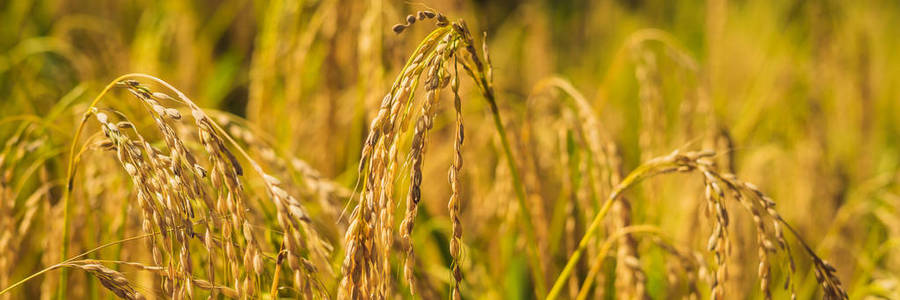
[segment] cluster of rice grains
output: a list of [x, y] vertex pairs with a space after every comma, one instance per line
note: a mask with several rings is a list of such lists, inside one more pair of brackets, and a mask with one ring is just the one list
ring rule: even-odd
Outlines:
[[[127, 79], [116, 81], [117, 85], [125, 88], [138, 99], [154, 121], [168, 151], [161, 150], [142, 135], [123, 113], [110, 109], [99, 109], [93, 105], [85, 116], [85, 121], [91, 116], [100, 123], [105, 139], [94, 142], [93, 146], [115, 152], [118, 160], [133, 182], [142, 216], [142, 229], [147, 234], [153, 263], [163, 269], [161, 289], [173, 299], [193, 298], [195, 286], [209, 290], [212, 299], [221, 291], [234, 291], [231, 296], [258, 297], [262, 287], [260, 280], [266, 273], [263, 250], [265, 245], [255, 227], [253, 218], [258, 216], [247, 206], [251, 199], [242, 182], [243, 169], [237, 158], [226, 145], [229, 141], [243, 154], [263, 180], [263, 186], [274, 205], [283, 236], [276, 263], [280, 264], [286, 259], [293, 276], [293, 290], [308, 297], [326, 294], [315, 277], [319, 268], [329, 271], [328, 256], [332, 248], [317, 235], [302, 204], [282, 188], [279, 180], [268, 174], [229, 136], [198, 107], [185, 96], [161, 80], [145, 75], [133, 75], [154, 80], [176, 92], [177, 98], [158, 92], [153, 92], [136, 80]], [[187, 125], [178, 123], [183, 118], [179, 110], [164, 105], [168, 103], [180, 103], [189, 107], [196, 127], [195, 135], [190, 135]], [[183, 138], [184, 134], [196, 139], [208, 155], [208, 167], [204, 167]], [[272, 294], [279, 291], [278, 270], [274, 275]], [[202, 246], [205, 253], [197, 253], [191, 242]], [[218, 282], [233, 289], [216, 288]], [[203, 272], [192, 268], [197, 265], [205, 266]], [[206, 274], [206, 280], [197, 279], [197, 274]], [[202, 263], [192, 262], [199, 256]]]
[[[705, 188], [706, 210], [707, 215], [714, 219], [714, 225], [706, 248], [715, 254], [715, 260], [717, 267], [716, 273], [712, 281], [712, 298], [717, 299], [725, 299], [725, 293], [722, 285], [727, 278], [726, 262], [730, 249], [727, 227], [730, 219], [725, 202], [729, 194], [734, 201], [741, 204], [752, 216], [755, 225], [759, 264], [757, 275], [760, 281], [760, 289], [764, 294], [766, 299], [771, 299], [770, 283], [771, 271], [770, 255], [781, 252], [786, 256], [785, 264], [789, 273], [784, 284], [785, 289], [790, 289], [792, 298], [796, 298], [792, 279], [795, 268], [793, 256], [783, 233], [783, 227], [788, 228], [811, 258], [816, 273], [816, 277], [824, 292], [825, 299], [846, 299], [848, 296], [842, 287], [833, 267], [818, 256], [782, 218], [775, 208], [775, 202], [763, 193], [753, 184], [739, 180], [735, 175], [728, 173], [720, 173], [709, 158], [713, 156], [713, 152], [696, 152], [681, 154], [676, 152], [660, 159], [676, 163], [672, 171], [696, 171], [702, 174]], [[663, 168], [661, 172], [670, 171]]]
[[[411, 236], [416, 220], [418, 204], [421, 199], [422, 169], [429, 134], [440, 103], [440, 91], [449, 86], [453, 95], [456, 114], [455, 154], [449, 170], [451, 193], [448, 205], [452, 226], [450, 252], [453, 260], [451, 268], [453, 282], [452, 299], [461, 299], [460, 288], [463, 278], [459, 262], [461, 249], [460, 192], [461, 149], [464, 139], [459, 90], [459, 67], [464, 68], [474, 78], [483, 78], [484, 67], [476, 52], [471, 34], [463, 21], [450, 23], [444, 16], [426, 10], [407, 17], [407, 25], [396, 25], [393, 30], [398, 33], [417, 20], [436, 18], [438, 27], [418, 45], [383, 101], [377, 114], [371, 123], [370, 130], [363, 149], [359, 167], [361, 186], [358, 204], [352, 212], [350, 224], [345, 236], [346, 256], [343, 265], [343, 278], [339, 290], [340, 298], [386, 298], [391, 296], [391, 268], [389, 260], [394, 240], [393, 226], [394, 222], [394, 183], [401, 165], [399, 151], [401, 135], [412, 130], [412, 140], [405, 163], [410, 169], [410, 184], [406, 202], [406, 210], [399, 229], [400, 246], [405, 253], [403, 272], [411, 293], [416, 294], [415, 267], [415, 255]], [[417, 102], [415, 95], [420, 82], [425, 98]]]
[[144, 299], [143, 295], [136, 291], [132, 283], [120, 272], [111, 269], [101, 264], [87, 261], [89, 262], [71, 262], [57, 265], [54, 267], [67, 267], [82, 270], [97, 278], [104, 287], [120, 298], [132, 300]]
[[[464, 129], [460, 94], [460, 68], [470, 76], [494, 110], [496, 123], [500, 123], [491, 85], [491, 68], [486, 45], [479, 56], [471, 33], [463, 21], [450, 22], [444, 15], [422, 10], [391, 29], [399, 34], [418, 21], [435, 19], [437, 27], [422, 40], [404, 65], [371, 123], [360, 157], [358, 198], [347, 223], [340, 223], [339, 208], [353, 193], [321, 177], [303, 161], [278, 157], [274, 149], [233, 118], [215, 113], [217, 122], [173, 86], [149, 75], [131, 74], [118, 78], [90, 105], [74, 138], [77, 142], [86, 121], [97, 121], [103, 133], [90, 136], [88, 146], [77, 153], [73, 142], [66, 191], [72, 193], [75, 169], [83, 152], [89, 148], [111, 151], [133, 184], [152, 265], [123, 261], [103, 261], [108, 264], [125, 265], [154, 274], [163, 297], [177, 299], [194, 298], [195, 288], [205, 291], [209, 298], [259, 298], [285, 296], [300, 298], [379, 299], [395, 298], [401, 293], [392, 279], [401, 271], [412, 295], [434, 295], [416, 280], [421, 277], [412, 238], [422, 194], [423, 166], [436, 116], [440, 111], [442, 91], [453, 95], [455, 130], [448, 176], [450, 194], [447, 204], [451, 227], [449, 239], [450, 299], [461, 299], [463, 286], [461, 213]], [[645, 157], [645, 163], [623, 178], [621, 158], [616, 147], [602, 131], [589, 103], [568, 83], [557, 78], [548, 82], [572, 95], [576, 124], [572, 127], [594, 167], [569, 166], [566, 174], [587, 170], [590, 182], [580, 183], [570, 177], [565, 179], [573, 196], [580, 187], [609, 195], [578, 241], [577, 207], [589, 207], [591, 203], [570, 203], [565, 207], [566, 255], [568, 259], [546, 299], [555, 299], [566, 284], [571, 298], [607, 297], [603, 266], [607, 254], [616, 243], [615, 296], [637, 299], [648, 298], [648, 279], [641, 266], [641, 253], [636, 232], [660, 233], [651, 225], [633, 225], [631, 204], [622, 193], [644, 179], [663, 174], [694, 172], [702, 176], [705, 190], [704, 202], [711, 230], [706, 249], [713, 254], [709, 268], [703, 257], [683, 250], [657, 236], [652, 240], [678, 264], [692, 298], [699, 297], [697, 277], [709, 279], [711, 299], [725, 299], [726, 295], [732, 244], [737, 244], [729, 234], [730, 204], [740, 204], [752, 217], [759, 263], [757, 272], [763, 297], [771, 299], [772, 265], [778, 257], [786, 273], [783, 287], [795, 298], [793, 277], [796, 271], [794, 256], [782, 230], [787, 229], [807, 254], [826, 299], [848, 298], [831, 265], [820, 258], [777, 213], [774, 201], [761, 192], [759, 188], [717, 168], [713, 152], [676, 152], [657, 158]], [[70, 268], [84, 270], [121, 299], [144, 298], [123, 274], [96, 261], [71, 259], [46, 269]], [[142, 134], [123, 112], [95, 106], [113, 85], [123, 88], [136, 98], [158, 130], [151, 135]], [[338, 228], [320, 236], [306, 207], [291, 194], [318, 198], [322, 213], [315, 217], [333, 217]], [[408, 168], [409, 186], [401, 221], [395, 233], [395, 187]], [[330, 258], [333, 249], [325, 237], [342, 235], [344, 255], [339, 275], [332, 274], [338, 263]], [[531, 270], [537, 287], [556, 266], [548, 259], [528, 267], [548, 270]], [[638, 80], [652, 83], [653, 58], [642, 57]], [[9, 198], [10, 173], [0, 173], [0, 197]], [[248, 185], [240, 159], [249, 163], [260, 180]], [[134, 79], [147, 79], [174, 92], [176, 96], [150, 90], [148, 86]], [[584, 277], [577, 273], [579, 258], [590, 255], [590, 270]], [[511, 161], [508, 171], [522, 203], [523, 192]], [[0, 222], [0, 232], [28, 231], [14, 226], [4, 217]], [[641, 148], [659, 148], [653, 136], [640, 136]], [[592, 243], [605, 224], [610, 225], [605, 243]], [[293, 174], [302, 177], [303, 187], [285, 183], [277, 178], [291, 178]], [[187, 107], [194, 122], [185, 122], [179, 109], [170, 106]], [[246, 152], [244, 146], [275, 172], [270, 174]], [[0, 270], [9, 270], [12, 257], [1, 257]], [[16, 141], [10, 141], [0, 156], [0, 167], [7, 163], [7, 149]], [[520, 203], [527, 229], [533, 230], [525, 205]], [[502, 128], [498, 125], [508, 160], [512, 160]], [[2, 235], [0, 246], [14, 244], [10, 234]], [[657, 91], [641, 90], [641, 98], [655, 98]], [[11, 211], [9, 202], [0, 202], [1, 211]], [[257, 201], [256, 194], [265, 194], [271, 202]], [[612, 224], [604, 223], [604, 216], [612, 211]], [[271, 224], [264, 235], [258, 224]], [[647, 124], [649, 130], [660, 124]]]
[[786, 222], [775, 209], [775, 202], [763, 193], [753, 184], [739, 180], [735, 175], [718, 171], [712, 159], [716, 153], [710, 151], [681, 153], [676, 151], [668, 155], [651, 159], [632, 172], [615, 187], [594, 220], [554, 286], [548, 298], [555, 298], [564, 283], [563, 279], [571, 273], [571, 267], [580, 258], [589, 238], [595, 233], [605, 215], [626, 189], [645, 179], [659, 175], [676, 172], [696, 172], [704, 177], [706, 212], [710, 218], [713, 228], [709, 237], [707, 249], [714, 253], [715, 273], [710, 277], [711, 299], [726, 299], [724, 284], [728, 279], [727, 264], [732, 242], [729, 237], [727, 228], [730, 220], [730, 213], [726, 207], [726, 201], [730, 199], [742, 205], [752, 216], [755, 226], [759, 261], [758, 274], [761, 290], [767, 299], [771, 298], [770, 284], [771, 278], [771, 265], [770, 256], [777, 254], [783, 255], [785, 268], [788, 272], [783, 288], [790, 289], [791, 298], [796, 298], [792, 278], [795, 271], [795, 265], [793, 255], [783, 233], [783, 227], [788, 229], [811, 258], [811, 262], [816, 274], [816, 278], [823, 290], [825, 299], [844, 299], [848, 297], [835, 273], [835, 269], [815, 253]]

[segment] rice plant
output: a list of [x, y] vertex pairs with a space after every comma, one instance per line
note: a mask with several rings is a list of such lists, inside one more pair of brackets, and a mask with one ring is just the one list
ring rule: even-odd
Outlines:
[[271, 1], [204, 2], [20, 1], [0, 4], [0, 96], [0, 299], [440, 299], [891, 299], [899, 297], [898, 264], [898, 140], [895, 33], [900, 8], [895, 2], [661, 2], [655, 1], [390, 3], [379, 1]]

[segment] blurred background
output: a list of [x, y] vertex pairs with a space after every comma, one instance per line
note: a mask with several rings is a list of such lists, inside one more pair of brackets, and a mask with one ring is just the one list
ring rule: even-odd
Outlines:
[[[578, 109], [564, 99], [579, 96], [589, 103], [604, 141], [617, 146], [625, 173], [651, 158], [682, 150], [718, 150], [723, 168], [756, 185], [774, 199], [781, 214], [822, 257], [832, 262], [853, 299], [900, 299], [900, 117], [900, 2], [890, 0], [836, 1], [665, 1], [661, 0], [525, 1], [402, 1], [356, 0], [284, 1], [0, 0], [0, 140], [11, 154], [0, 165], [6, 188], [3, 226], [14, 229], [1, 236], [0, 288], [62, 260], [58, 252], [60, 204], [68, 148], [87, 105], [109, 81], [124, 73], [147, 73], [168, 81], [206, 109], [246, 120], [281, 156], [297, 158], [345, 190], [354, 189], [360, 152], [371, 120], [409, 54], [434, 25], [423, 21], [398, 36], [390, 27], [416, 11], [430, 9], [467, 22], [478, 44], [486, 37], [498, 101], [525, 184], [546, 267], [547, 286], [552, 283], [598, 207], [584, 200], [592, 185], [572, 179], [585, 168], [583, 141], [576, 139]], [[487, 103], [467, 78], [462, 85], [466, 138], [463, 177], [464, 297], [490, 299], [524, 299], [536, 297], [523, 250], [525, 245], [516, 221], [519, 212]], [[454, 116], [450, 104], [444, 103], [428, 146], [422, 202], [414, 238], [426, 281], [438, 295], [445, 295], [450, 281], [446, 245], [450, 230], [446, 203], [450, 190], [445, 174], [453, 153]], [[709, 232], [702, 208], [703, 184], [697, 175], [674, 175], [648, 181], [629, 193], [633, 224], [656, 224], [674, 244], [711, 260], [704, 249]], [[139, 231], [123, 224], [138, 213], [117, 214], [130, 209], [127, 177], [102, 172], [117, 169], [110, 154], [97, 154], [86, 160], [79, 180], [93, 183], [72, 213], [84, 218], [73, 226], [71, 255]], [[729, 292], [747, 299], [759, 298], [752, 216], [736, 209]], [[670, 276], [668, 257], [653, 241], [637, 239], [648, 294], [654, 299], [681, 298], [686, 289]], [[821, 298], [806, 259], [799, 259], [796, 282], [801, 299]], [[55, 275], [36, 279], [13, 293], [12, 299], [48, 297]], [[77, 299], [109, 295], [73, 272], [71, 295]], [[340, 249], [340, 222], [333, 216], [317, 220]], [[604, 289], [595, 295], [614, 299], [614, 266], [606, 266]], [[115, 92], [103, 104], [132, 112], [137, 105]], [[144, 257], [137, 242], [98, 257], [132, 251], [135, 261]], [[773, 291], [777, 300], [788, 296], [779, 285], [786, 273], [778, 266]], [[154, 288], [148, 275], [130, 274], [152, 297]], [[582, 279], [589, 263], [575, 271]], [[568, 202], [589, 204], [576, 210]], [[24, 225], [30, 214], [41, 216]]]

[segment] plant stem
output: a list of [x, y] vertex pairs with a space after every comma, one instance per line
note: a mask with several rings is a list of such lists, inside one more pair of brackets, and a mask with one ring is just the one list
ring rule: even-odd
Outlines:
[[556, 299], [564, 286], [567, 279], [574, 269], [577, 263], [583, 255], [588, 244], [601, 226], [604, 218], [614, 203], [623, 192], [634, 184], [647, 177], [654, 174], [653, 172], [666, 165], [665, 161], [663, 164], [655, 163], [646, 164], [639, 167], [633, 171], [620, 183], [613, 190], [595, 217], [582, 238], [577, 248], [571, 255], [564, 268], [559, 275], [546, 298], [548, 300]]
[[[474, 69], [463, 62], [464, 69], [468, 71], [479, 87], [483, 97], [487, 100], [490, 106], [495, 127], [500, 137], [501, 143], [509, 170], [512, 178], [518, 204], [525, 226], [527, 241], [529, 245], [535, 245], [535, 247], [526, 247], [528, 252], [531, 266], [531, 271], [535, 287], [536, 298], [541, 299], [546, 293], [545, 279], [543, 267], [537, 249], [538, 245], [534, 227], [529, 208], [526, 199], [526, 191], [521, 179], [502, 120], [491, 83], [485, 71], [485, 65], [480, 59], [470, 40], [470, 42], [464, 45], [466, 51], [469, 52], [474, 64]], [[490, 62], [485, 51], [485, 62]]]
[[[73, 138], [69, 153], [69, 160], [67, 170], [66, 188], [63, 195], [64, 215], [64, 220], [62, 236], [62, 242], [61, 257], [67, 257], [69, 245], [70, 204], [71, 193], [74, 186], [74, 174], [78, 159], [75, 153], [78, 140], [83, 130], [87, 120], [91, 113], [91, 108], [95, 107], [96, 105], [105, 94], [120, 81], [132, 75], [133, 74], [127, 74], [118, 77], [107, 85], [94, 99], [91, 103], [89, 107], [85, 112]], [[66, 296], [65, 294], [68, 275], [68, 270], [63, 268], [57, 290], [57, 299], [61, 300], [65, 300]]]
[[4, 295], [13, 289], [36, 277], [49, 271], [53, 270], [82, 257], [113, 245], [118, 245], [122, 243], [134, 240], [145, 238], [154, 235], [152, 234], [146, 234], [137, 236], [105, 244], [83, 253], [68, 259], [58, 264], [51, 266], [29, 276], [5, 288], [0, 292], [0, 296]]
[[650, 225], [636, 225], [622, 228], [606, 239], [599, 251], [595, 261], [580, 288], [576, 300], [582, 300], [587, 299], [587, 294], [593, 285], [595, 277], [599, 274], [601, 268], [607, 252], [611, 249], [613, 243], [619, 240], [620, 238], [633, 233], [649, 233], [661, 235], [658, 227]]
[[[537, 239], [535, 234], [533, 222], [531, 218], [529, 207], [526, 201], [526, 191], [519, 174], [499, 111], [493, 92], [488, 86], [485, 78], [482, 77], [483, 95], [489, 102], [495, 127], [500, 137], [501, 143], [511, 175], [516, 196], [520, 210], [525, 226], [529, 245], [537, 245]], [[543, 269], [538, 256], [537, 251], [533, 248], [529, 248], [528, 250], [532, 266], [531, 268], [536, 291], [538, 298], [542, 297], [546, 292], [543, 274]]]
[[14, 284], [9, 286], [0, 292], [0, 295], [6, 294], [6, 293], [22, 284], [23, 284], [28, 281], [47, 272], [55, 269], [60, 267], [60, 264], [58, 264], [44, 269], [25, 278]]

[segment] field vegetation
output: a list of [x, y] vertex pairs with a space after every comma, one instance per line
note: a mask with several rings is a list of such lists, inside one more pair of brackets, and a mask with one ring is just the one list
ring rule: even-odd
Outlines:
[[895, 1], [741, 1], [577, 0], [400, 2], [376, 0], [75, 1], [67, 0], [0, 0], [0, 299], [600, 299], [900, 299], [900, 55], [900, 4]]

